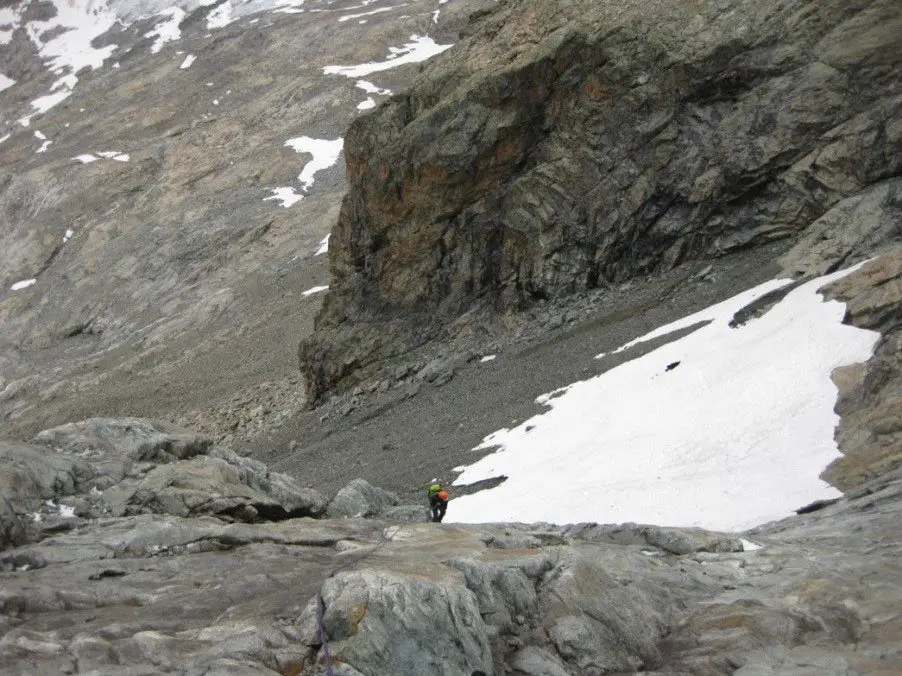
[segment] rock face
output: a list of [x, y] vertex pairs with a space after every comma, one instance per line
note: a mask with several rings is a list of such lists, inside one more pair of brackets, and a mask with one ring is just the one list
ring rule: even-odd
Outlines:
[[162, 514], [183, 517], [214, 515], [227, 520], [251, 522], [266, 519], [321, 515], [326, 501], [314, 490], [306, 488], [287, 475], [270, 472], [262, 463], [240, 456], [231, 451], [213, 447], [211, 439], [165, 423], [136, 419], [92, 419], [41, 432], [31, 444], [0, 442], [0, 516], [2, 545], [16, 545], [86, 519], [151, 514]]
[[845, 455], [825, 470], [824, 478], [843, 490], [851, 490], [863, 482], [902, 465], [902, 334], [902, 248], [897, 248], [894, 252], [868, 263], [857, 272], [826, 287], [827, 296], [846, 302], [846, 322], [859, 327], [880, 331], [881, 337], [873, 357], [864, 364], [852, 365], [836, 370], [833, 377], [839, 389], [836, 411], [841, 416], [836, 435], [838, 445]]
[[894, 0], [860, 3], [831, 0], [813, 7], [804, 1], [667, 3], [511, 0], [481, 14], [456, 49], [435, 59], [411, 89], [352, 125], [344, 141], [350, 187], [332, 234], [330, 291], [312, 339], [301, 344], [300, 359], [312, 401], [367, 366], [440, 336], [451, 322], [471, 307], [516, 308], [531, 302], [671, 268], [680, 263], [791, 236], [807, 238], [791, 266], [812, 269], [809, 254], [825, 232], [831, 241], [813, 257], [828, 266], [869, 255], [899, 236], [898, 176], [902, 167], [902, 11]]

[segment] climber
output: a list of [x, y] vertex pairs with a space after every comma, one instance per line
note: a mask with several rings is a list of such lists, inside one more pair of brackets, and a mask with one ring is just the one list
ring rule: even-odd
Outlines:
[[447, 491], [444, 490], [436, 478], [433, 478], [428, 490], [431, 514], [433, 522], [441, 522], [445, 515], [447, 508], [449, 497]]

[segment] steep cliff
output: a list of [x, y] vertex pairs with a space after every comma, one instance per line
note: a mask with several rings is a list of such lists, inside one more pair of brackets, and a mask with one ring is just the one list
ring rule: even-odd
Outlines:
[[[311, 402], [333, 387], [360, 378], [368, 366], [441, 336], [452, 321], [471, 308], [506, 311], [577, 291], [668, 270], [687, 260], [705, 258], [783, 238], [799, 238], [801, 248], [786, 263], [787, 271], [804, 275], [828, 258], [817, 253], [828, 239], [829, 267], [879, 250], [899, 235], [897, 185], [891, 180], [902, 171], [902, 8], [892, 0], [872, 2], [686, 2], [508, 0], [474, 18], [461, 43], [429, 64], [413, 87], [352, 124], [344, 143], [350, 187], [331, 237], [331, 288], [312, 338], [302, 343], [299, 354]], [[831, 229], [818, 219], [845, 204], [844, 227]]]

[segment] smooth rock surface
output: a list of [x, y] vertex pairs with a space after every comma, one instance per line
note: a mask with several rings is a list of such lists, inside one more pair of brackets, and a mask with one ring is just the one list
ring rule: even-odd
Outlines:
[[396, 506], [399, 501], [398, 496], [386, 490], [373, 486], [363, 479], [356, 479], [340, 490], [327, 506], [326, 514], [331, 518], [352, 517], [363, 517], [374, 516], [387, 509]]

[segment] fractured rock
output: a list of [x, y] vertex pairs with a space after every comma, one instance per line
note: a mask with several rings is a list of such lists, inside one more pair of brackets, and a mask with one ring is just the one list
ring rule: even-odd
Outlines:
[[339, 491], [328, 505], [326, 512], [330, 518], [353, 517], [367, 517], [374, 516], [385, 510], [398, 504], [399, 500], [397, 495], [383, 489], [373, 486], [363, 479], [355, 479]]

